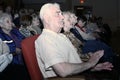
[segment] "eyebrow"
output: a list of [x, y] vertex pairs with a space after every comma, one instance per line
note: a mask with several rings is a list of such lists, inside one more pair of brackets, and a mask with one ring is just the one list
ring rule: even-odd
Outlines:
[[57, 10], [56, 13], [61, 13], [61, 11], [59, 10]]

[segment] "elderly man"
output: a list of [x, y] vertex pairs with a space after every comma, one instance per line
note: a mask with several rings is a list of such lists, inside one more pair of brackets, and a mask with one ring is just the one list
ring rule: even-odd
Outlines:
[[[43, 23], [44, 27], [44, 28], [41, 34], [37, 39], [35, 42], [36, 53], [39, 66], [42, 73], [44, 77], [45, 78], [54, 77], [58, 75], [58, 76], [65, 77], [69, 75], [77, 74], [84, 71], [89, 69], [93, 67], [94, 67], [92, 70], [101, 70], [97, 68], [101, 65], [99, 64], [95, 68], [95, 66], [101, 57], [103, 56], [104, 52], [103, 50], [98, 51], [93, 54], [92, 55], [88, 62], [82, 62], [76, 50], [70, 41], [64, 34], [60, 33], [61, 29], [62, 29], [64, 24], [63, 20], [64, 18], [60, 9], [59, 5], [56, 3], [48, 3], [44, 5], [43, 5], [40, 11], [40, 17]], [[105, 68], [109, 70], [113, 67], [112, 64], [110, 64], [103, 68], [105, 69]]]

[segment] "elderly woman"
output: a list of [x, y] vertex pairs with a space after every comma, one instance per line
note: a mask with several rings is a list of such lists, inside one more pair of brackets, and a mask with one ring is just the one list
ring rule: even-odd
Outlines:
[[7, 44], [10, 50], [10, 53], [14, 56], [13, 59], [12, 63], [15, 64], [23, 64], [21, 50], [21, 42], [24, 38], [24, 36], [19, 32], [20, 31], [15, 28], [13, 28], [13, 24], [11, 18], [7, 13], [2, 13], [4, 14], [0, 15], [0, 38], [1, 38], [3, 42]]
[[87, 61], [89, 57], [89, 55], [84, 55], [80, 53], [82, 53], [82, 49], [81, 48], [83, 47], [81, 47], [83, 44], [81, 40], [80, 42], [80, 40], [75, 37], [77, 36], [73, 36], [75, 35], [71, 32], [70, 31], [71, 28], [74, 28], [74, 26], [77, 21], [77, 17], [75, 16], [76, 15], [70, 12], [63, 12], [64, 20], [64, 26], [63, 30], [64, 28], [64, 33], [70, 40], [77, 50], [78, 53], [83, 61]]
[[[83, 46], [85, 45], [80, 42], [82, 41], [80, 41], [75, 37], [73, 33], [70, 32], [70, 29], [76, 27], [74, 26], [77, 21], [77, 18], [74, 13], [69, 12], [65, 12], [63, 13], [64, 19], [64, 25], [63, 30], [64, 28], [64, 34], [69, 38], [76, 49], [78, 53], [83, 61], [88, 61], [90, 57], [91, 55], [92, 57], [92, 52], [88, 52], [90, 53], [87, 55], [83, 55], [81, 49], [80, 45], [82, 44]], [[95, 69], [96, 69], [100, 68], [98, 69], [103, 70], [105, 66], [111, 65], [111, 63], [110, 62], [106, 62], [104, 61], [103, 63], [99, 64], [98, 63], [95, 67]], [[93, 53], [94, 55], [94, 52]], [[106, 65], [103, 65], [104, 64]]]
[[[9, 54], [12, 56], [13, 56], [12, 62], [2, 71], [1, 69], [2, 72], [0, 72], [0, 79], [3, 80], [25, 80], [23, 79], [28, 80], [27, 77], [29, 78], [27, 73], [26, 68], [23, 61], [21, 51], [21, 44], [20, 46], [22, 39], [23, 41], [24, 37], [17, 29], [12, 27], [12, 23], [13, 24], [11, 20], [11, 17], [6, 13], [2, 13], [4, 14], [0, 15], [0, 37], [2, 41], [3, 42], [7, 44], [10, 51], [10, 53], [6, 53], [6, 55]], [[12, 59], [8, 60], [10, 62], [11, 60]], [[2, 48], [1, 50], [3, 50]], [[6, 58], [5, 56], [4, 58]]]

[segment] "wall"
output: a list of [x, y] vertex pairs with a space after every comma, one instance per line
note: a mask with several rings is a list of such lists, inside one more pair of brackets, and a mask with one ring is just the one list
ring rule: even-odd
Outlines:
[[26, 8], [32, 8], [38, 10], [39, 10], [41, 6], [45, 3], [52, 2], [56, 2], [60, 4], [62, 8], [66, 8], [64, 6], [65, 0], [23, 0], [23, 2]]
[[37, 3], [37, 4], [41, 3], [52, 2], [60, 2], [61, 3], [66, 1], [64, 0], [24, 0], [22, 1], [26, 4], [30, 4], [33, 3], [31, 4]]
[[118, 7], [119, 5], [118, 10], [118, 14], [119, 18], [118, 16], [119, 21], [118, 19], [119, 28], [120, 30], [120, 0], [118, 0]]

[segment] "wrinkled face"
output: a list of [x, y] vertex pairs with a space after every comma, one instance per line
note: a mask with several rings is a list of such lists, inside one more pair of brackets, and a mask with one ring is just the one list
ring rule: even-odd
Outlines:
[[74, 15], [76, 14], [70, 13], [66, 14], [64, 14], [64, 29], [65, 31], [69, 31], [70, 29], [74, 27], [74, 26], [77, 22], [77, 17]]
[[65, 31], [69, 31], [70, 29], [71, 27], [72, 29], [72, 25], [71, 24], [69, 15], [66, 15], [65, 13], [64, 18], [64, 29]]
[[77, 18], [75, 14], [71, 14], [71, 20], [70, 18], [71, 22], [71, 25], [74, 26], [77, 22]]
[[35, 17], [34, 19], [33, 17], [32, 24], [35, 26], [39, 26], [40, 24], [39, 18]]
[[50, 14], [49, 18], [51, 18], [48, 20], [52, 23], [50, 24], [57, 28], [62, 28], [63, 26], [63, 20], [64, 18], [60, 9], [56, 7], [52, 7], [51, 9], [51, 13], [48, 14]]
[[10, 30], [12, 29], [12, 22], [10, 18], [5, 18], [3, 22], [4, 26], [2, 26], [3, 29]]

